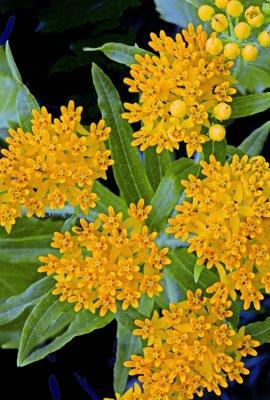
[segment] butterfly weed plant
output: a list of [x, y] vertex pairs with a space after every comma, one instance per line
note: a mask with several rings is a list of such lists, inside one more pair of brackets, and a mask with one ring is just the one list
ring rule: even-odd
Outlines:
[[[7, 121], [10, 131], [2, 133], [5, 144], [1, 151], [0, 178], [1, 271], [8, 271], [6, 287], [0, 288], [0, 339], [2, 348], [18, 348], [18, 366], [28, 365], [59, 349], [75, 337], [100, 329], [116, 318], [118, 345], [114, 373], [115, 399], [186, 400], [212, 392], [219, 396], [230, 380], [242, 383], [249, 371], [244, 358], [257, 355], [256, 347], [270, 341], [270, 320], [239, 327], [239, 312], [252, 308], [260, 312], [262, 300], [270, 291], [270, 169], [268, 161], [260, 154], [270, 129], [270, 121], [257, 129], [237, 148], [226, 143], [226, 127], [230, 121], [270, 109], [270, 96], [265, 75], [270, 79], [270, 3], [261, 1], [178, 1], [178, 11], [190, 17], [173, 39], [164, 32], [150, 34], [150, 50], [118, 43], [107, 43], [96, 49], [87, 47], [86, 51], [101, 51], [112, 60], [127, 65], [125, 83], [134, 100], [122, 102], [110, 78], [96, 65], [92, 65], [92, 75], [102, 119], [85, 125], [81, 123], [82, 108], [71, 101], [60, 109], [60, 115], [51, 115], [45, 107], [40, 108], [22, 81], [8, 44], [1, 47], [1, 79], [9, 80], [13, 86], [12, 99], [16, 114]], [[108, 170], [112, 170], [120, 195], [116, 195], [104, 185]], [[170, 13], [170, 2], [155, 1], [164, 19]], [[250, 68], [257, 68], [256, 87], [250, 87]], [[137, 378], [133, 386], [128, 385], [128, 375]], [[178, 158], [181, 146], [187, 156]], [[137, 131], [133, 132], [132, 123], [137, 123]]]

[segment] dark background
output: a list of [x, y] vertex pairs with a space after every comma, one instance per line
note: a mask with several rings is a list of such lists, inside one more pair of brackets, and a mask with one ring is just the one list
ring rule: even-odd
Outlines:
[[[56, 0], [52, 1], [16, 0], [0, 0], [0, 34], [4, 29], [10, 17], [15, 15], [15, 22], [10, 38], [10, 43], [15, 59], [24, 81], [41, 105], [45, 105], [56, 117], [61, 105], [66, 103], [71, 98], [75, 100], [77, 105], [84, 105], [84, 123], [95, 120], [100, 117], [96, 102], [96, 96], [91, 80], [91, 62], [96, 62], [111, 78], [118, 89], [123, 99], [127, 100], [129, 96], [127, 89], [123, 84], [123, 79], [127, 73], [127, 68], [109, 60], [99, 52], [86, 53], [81, 50], [85, 46], [96, 47], [110, 41], [121, 42], [132, 45], [136, 42], [141, 47], [146, 48], [150, 32], [158, 32], [163, 29], [172, 36], [179, 28], [161, 20], [156, 11], [152, 0], [134, 0], [130, 1], [114, 0]], [[113, 396], [112, 382], [114, 361], [116, 348], [116, 325], [114, 321], [107, 327], [88, 335], [77, 338], [53, 355], [31, 366], [16, 368], [16, 350], [0, 350], [0, 356], [2, 369], [1, 390], [1, 399], [26, 398], [30, 400], [67, 400], [71, 399], [82, 400], [91, 399], [96, 400], [100, 398]], [[251, 375], [247, 377], [243, 385], [230, 385], [223, 395], [221, 400], [270, 400], [270, 345], [265, 345], [260, 348], [258, 357], [246, 361], [251, 370]], [[229, 144], [237, 145], [256, 128], [269, 119], [269, 111], [255, 116], [235, 121], [229, 128], [227, 137]], [[266, 299], [260, 316], [252, 311], [242, 313], [241, 324], [264, 318], [270, 314], [270, 300]], [[269, 161], [270, 141], [267, 142], [263, 153]], [[215, 397], [206, 395], [204, 399], [214, 399]], [[111, 178], [111, 187], [115, 187]]]

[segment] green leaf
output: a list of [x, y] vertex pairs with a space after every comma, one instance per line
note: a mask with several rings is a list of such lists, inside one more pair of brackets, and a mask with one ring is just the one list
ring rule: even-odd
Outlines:
[[93, 187], [93, 192], [96, 193], [99, 199], [96, 208], [92, 211], [94, 211], [98, 214], [107, 212], [108, 205], [109, 206], [113, 206], [114, 210], [117, 212], [122, 212], [126, 217], [127, 213], [127, 206], [124, 200], [120, 197], [116, 195], [109, 189], [103, 185], [98, 181], [95, 181], [95, 183]]
[[233, 313], [233, 315], [229, 318], [226, 319], [226, 320], [231, 326], [234, 330], [237, 330], [238, 325], [240, 316], [240, 312], [242, 308], [243, 309], [241, 302], [242, 304], [242, 302], [238, 300], [234, 301], [232, 301], [232, 305], [231, 305], [230, 309]]
[[[58, 298], [49, 293], [34, 308], [27, 319], [23, 329], [17, 361], [18, 366], [24, 366], [39, 360], [62, 347], [76, 336], [82, 335], [103, 327], [113, 320], [113, 316], [110, 312], [105, 317], [101, 317], [97, 314], [93, 314], [85, 310], [75, 313], [72, 309], [72, 305], [66, 302], [61, 303]], [[59, 332], [61, 333], [48, 343], [40, 347], [45, 341]], [[65, 327], [68, 328], [62, 332]]]
[[156, 190], [161, 180], [166, 173], [168, 169], [172, 163], [171, 153], [168, 151], [164, 151], [160, 154], [156, 154], [156, 148], [151, 147], [143, 152], [144, 158], [144, 163], [147, 175], [154, 191]]
[[192, 23], [197, 26], [202, 24], [207, 31], [209, 31], [209, 24], [203, 24], [199, 18], [197, 14], [198, 12], [197, 7], [200, 2], [196, 1], [187, 0], [189, 1], [181, 0], [171, 0], [170, 2], [162, 0], [155, 0], [156, 9], [160, 13], [160, 17], [166, 21], [174, 24], [178, 26], [185, 27], [190, 23]]
[[19, 126], [25, 131], [31, 131], [32, 127], [31, 121], [32, 117], [32, 112], [35, 108], [35, 110], [39, 110], [39, 106], [36, 100], [32, 94], [29, 91], [26, 86], [21, 83], [17, 83], [18, 91], [16, 101], [16, 105], [18, 117]]
[[28, 307], [37, 303], [43, 295], [44, 296], [54, 285], [54, 281], [50, 278], [46, 277], [34, 283], [30, 286], [22, 293], [18, 295], [10, 297], [5, 301], [0, 303], [0, 325], [6, 324], [14, 320], [25, 311]]
[[178, 303], [180, 300], [185, 298], [185, 294], [183, 290], [179, 287], [179, 285], [169, 272], [170, 265], [164, 270], [163, 276], [164, 274], [163, 280], [162, 278], [161, 284], [163, 288], [163, 290], [160, 294], [156, 299], [156, 302], [160, 308], [168, 308], [170, 304]]
[[246, 326], [246, 331], [245, 329], [246, 334], [247, 334], [251, 335], [253, 339], [257, 340], [262, 344], [266, 343], [270, 343], [270, 317], [269, 317], [264, 320], [265, 321], [259, 322], [251, 323]]
[[110, 42], [96, 48], [88, 47], [84, 48], [83, 50], [88, 52], [101, 51], [110, 59], [116, 62], [129, 66], [132, 64], [136, 63], [135, 55], [138, 54], [142, 56], [146, 54], [153, 56], [154, 54], [146, 50], [142, 49], [137, 46], [132, 46], [121, 43], [114, 43]]
[[244, 152], [238, 148], [235, 148], [237, 147], [231, 145], [227, 145], [227, 154], [228, 156], [232, 156], [236, 154], [241, 157], [244, 156], [245, 152]]
[[18, 219], [10, 234], [7, 234], [2, 228], [0, 231], [0, 299], [9, 297], [21, 293], [34, 282], [41, 278], [41, 274], [36, 271], [40, 264], [38, 257], [42, 255], [46, 255], [54, 252], [50, 245], [53, 233], [61, 229], [62, 220], [40, 219], [23, 217]]
[[44, 32], [58, 31], [59, 32], [84, 24], [88, 21], [97, 21], [108, 20], [120, 17], [125, 9], [128, 7], [135, 6], [139, 4], [138, 0], [117, 0], [113, 5], [110, 0], [99, 0], [98, 2], [95, 0], [53, 0], [48, 7], [47, 7], [41, 12], [39, 17], [42, 22], [41, 30]]
[[18, 349], [22, 330], [26, 319], [29, 314], [30, 308], [29, 309], [24, 311], [20, 316], [13, 321], [7, 324], [0, 326], [0, 344], [1, 348], [14, 348]]
[[22, 79], [20, 74], [13, 57], [9, 44], [9, 42], [6, 42], [5, 49], [5, 53], [8, 66], [12, 77], [18, 82], [22, 83]]
[[145, 171], [139, 157], [138, 151], [131, 146], [131, 138], [132, 130], [128, 122], [122, 119], [121, 115], [123, 111], [121, 101], [117, 91], [109, 78], [97, 65], [93, 64], [92, 70], [93, 82], [98, 95], [98, 102], [102, 115], [106, 122], [107, 126], [111, 127], [112, 131], [109, 137], [109, 144], [112, 154], [112, 158], [115, 162], [113, 168], [115, 179], [118, 185], [119, 189], [127, 203], [136, 202], [141, 198], [145, 199], [146, 203], [149, 203], [153, 195], [153, 191], [150, 184]]
[[146, 293], [144, 294], [143, 294], [140, 300], [140, 302], [138, 310], [139, 312], [148, 318], [151, 316], [154, 306], [155, 301], [155, 297], [152, 298], [148, 297]]
[[119, 308], [116, 315], [117, 322], [119, 323], [124, 327], [132, 334], [133, 332], [136, 327], [134, 323], [135, 319], [141, 320], [145, 320], [146, 316], [141, 313], [137, 310], [132, 308], [128, 308], [127, 310], [123, 310], [119, 306]]
[[209, 159], [210, 155], [214, 155], [217, 160], [224, 164], [226, 160], [227, 150], [227, 144], [225, 139], [221, 141], [211, 141], [213, 140], [206, 142], [203, 146], [203, 153], [204, 159], [205, 161], [209, 161]]
[[170, 252], [169, 255], [172, 261], [171, 265], [168, 268], [168, 273], [172, 275], [182, 289], [195, 291], [198, 287], [204, 290], [210, 286], [217, 281], [217, 274], [209, 270], [205, 266], [200, 276], [199, 282], [195, 284], [194, 277], [194, 272], [195, 266], [197, 262], [197, 258], [195, 255], [188, 253], [187, 249], [182, 248]]
[[1, 88], [0, 101], [1, 114], [0, 123], [0, 135], [5, 137], [9, 128], [14, 128], [20, 125], [25, 130], [29, 130], [31, 127], [32, 109], [40, 109], [38, 104], [27, 88], [22, 82], [21, 77], [13, 57], [8, 43], [4, 46], [0, 46], [0, 59], [1, 63], [0, 72], [0, 84]]
[[[236, 69], [234, 75], [237, 80], [236, 88], [243, 94], [246, 94], [246, 92], [255, 93], [259, 93], [270, 87], [270, 78], [269, 67], [270, 69], [269, 60], [269, 53], [267, 56], [261, 55], [259, 57], [254, 63], [247, 63], [238, 60], [236, 64]], [[260, 54], [262, 51], [260, 48]]]
[[114, 367], [114, 389], [116, 393], [122, 394], [125, 390], [127, 382], [128, 376], [128, 369], [123, 366], [123, 362], [130, 360], [131, 354], [140, 354], [142, 351], [142, 343], [140, 338], [133, 335], [122, 325], [118, 321], [117, 328], [117, 346], [116, 361]]
[[187, 178], [189, 174], [198, 174], [200, 167], [191, 160], [186, 158], [182, 158], [173, 163], [161, 181], [153, 198], [151, 202], [153, 208], [149, 217], [147, 221], [148, 226], [152, 229], [157, 231], [161, 229], [166, 222], [170, 214], [179, 200], [184, 188], [181, 183], [181, 180]]
[[195, 264], [194, 271], [194, 279], [195, 283], [197, 283], [203, 270], [205, 267], [203, 265]]
[[237, 118], [249, 116], [262, 112], [270, 108], [270, 93], [260, 93], [256, 94], [252, 94], [244, 96], [235, 97], [232, 104], [232, 113], [231, 118]]
[[270, 121], [268, 121], [260, 127], [258, 128], [249, 135], [238, 147], [238, 148], [246, 154], [253, 156], [260, 154], [268, 137], [270, 130]]

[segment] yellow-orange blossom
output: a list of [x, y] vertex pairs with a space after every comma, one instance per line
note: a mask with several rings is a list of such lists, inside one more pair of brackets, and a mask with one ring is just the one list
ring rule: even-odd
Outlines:
[[248, 309], [252, 303], [256, 309], [260, 310], [260, 302], [263, 298], [262, 289], [270, 294], [270, 249], [269, 245], [270, 237], [270, 166], [262, 156], [258, 156], [250, 158], [246, 155], [240, 158], [235, 154], [230, 162], [226, 162], [223, 167], [211, 154], [209, 163], [201, 161], [203, 179], [191, 175], [181, 183], [185, 186], [187, 200], [176, 206], [177, 213], [175, 217], [169, 219], [168, 233], [173, 233], [174, 237], [189, 242], [188, 252], [196, 252], [198, 259], [198, 264], [206, 264], [208, 268], [217, 268], [221, 280], [206, 290], [210, 293], [214, 293], [212, 302], [217, 308], [227, 304], [229, 295], [234, 301], [236, 297], [236, 291], [240, 291], [241, 297], [244, 302], [244, 309]]
[[151, 233], [145, 224], [152, 207], [143, 205], [145, 200], [141, 199], [136, 206], [133, 202], [129, 208], [129, 217], [123, 220], [123, 213], [115, 213], [113, 207], [109, 206], [107, 214], [100, 214], [94, 222], [88, 222], [84, 219], [80, 219], [81, 227], [73, 227], [73, 235], [69, 232], [61, 233], [55, 232], [52, 246], [60, 251], [62, 258], [50, 254], [39, 259], [46, 264], [39, 268], [38, 272], [45, 272], [49, 275], [53, 275], [57, 282], [53, 294], [60, 296], [60, 301], [67, 301], [75, 304], [75, 311], [79, 311], [84, 308], [94, 313], [96, 309], [100, 309], [100, 315], [104, 316], [108, 311], [117, 312], [117, 300], [121, 301], [124, 311], [130, 306], [135, 308], [139, 307], [139, 299], [144, 293], [151, 297], [159, 294], [162, 290], [160, 283], [163, 267], [171, 263], [167, 255], [169, 248], [163, 248], [159, 250], [154, 241], [157, 235], [156, 231]]
[[[223, 55], [212, 55], [206, 50], [207, 36], [200, 25], [196, 31], [192, 24], [189, 24], [188, 29], [177, 34], [174, 40], [161, 31], [159, 37], [152, 33], [149, 45], [157, 52], [159, 56], [152, 56], [147, 53], [144, 57], [136, 55], [137, 64], [131, 66], [131, 77], [124, 80], [130, 87], [129, 91], [140, 94], [139, 102], [134, 104], [124, 103], [125, 107], [128, 111], [123, 114], [123, 118], [128, 119], [130, 123], [142, 121], [142, 128], [134, 134], [133, 146], [140, 146], [142, 152], [151, 146], [156, 146], [157, 153], [161, 153], [165, 149], [172, 151], [179, 148], [179, 143], [183, 141], [186, 145], [187, 153], [189, 157], [196, 151], [202, 151], [202, 144], [208, 140], [207, 132], [211, 125], [216, 123], [216, 118], [221, 120], [230, 118], [231, 110], [229, 104], [232, 100], [232, 95], [237, 91], [230, 85], [235, 81], [230, 72], [234, 61], [226, 61]], [[216, 37], [214, 32], [211, 37]]]
[[17, 217], [21, 216], [22, 210], [26, 210], [27, 216], [44, 217], [46, 207], [53, 209], [62, 208], [67, 204], [80, 207], [86, 215], [91, 207], [95, 207], [96, 194], [92, 193], [92, 188], [95, 180], [100, 177], [106, 179], [106, 171], [113, 161], [109, 159], [110, 151], [106, 149], [104, 142], [108, 139], [110, 128], [105, 128], [105, 123], [102, 119], [98, 124], [92, 123], [88, 130], [80, 124], [82, 107], [75, 108], [74, 102], [70, 101], [67, 107], [61, 107], [61, 116], [52, 121], [52, 117], [43, 106], [40, 111], [33, 110], [32, 128], [31, 132], [24, 132], [20, 127], [16, 131], [11, 129], [7, 138], [8, 148], [0, 150], [3, 156], [0, 160], [0, 223], [9, 233]]

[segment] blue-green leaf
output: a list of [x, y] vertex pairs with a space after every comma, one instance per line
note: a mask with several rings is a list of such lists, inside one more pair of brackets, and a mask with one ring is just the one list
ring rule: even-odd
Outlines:
[[112, 159], [116, 162], [113, 167], [114, 175], [120, 191], [127, 203], [136, 202], [141, 198], [145, 199], [146, 203], [149, 203], [153, 195], [153, 191], [150, 184], [143, 166], [139, 157], [138, 151], [131, 146], [131, 137], [132, 131], [128, 122], [122, 119], [121, 115], [123, 111], [121, 101], [118, 93], [116, 89], [109, 78], [97, 65], [93, 64], [92, 71], [93, 80], [98, 96], [98, 102], [102, 115], [106, 122], [112, 129], [109, 139], [109, 145], [112, 152]]

